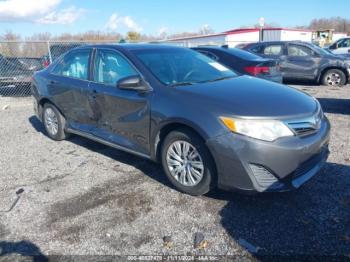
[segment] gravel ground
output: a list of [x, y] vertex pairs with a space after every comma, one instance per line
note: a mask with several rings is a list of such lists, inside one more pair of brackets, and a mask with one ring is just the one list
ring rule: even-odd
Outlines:
[[[32, 104], [30, 98], [0, 98], [0, 172], [1, 176], [0, 199], [0, 259], [13, 259], [12, 255], [126, 255], [153, 255], [157, 254], [184, 255], [197, 254], [243, 256], [254, 260], [269, 255], [350, 255], [350, 88], [332, 88], [308, 86], [298, 86], [298, 88], [315, 96], [319, 99], [332, 125], [329, 161], [320, 174], [298, 190], [293, 192], [248, 196], [218, 191], [202, 197], [192, 197], [175, 191], [166, 180], [160, 166], [134, 156], [76, 136], [61, 142], [52, 141], [46, 136], [42, 125], [33, 115]], [[202, 233], [205, 239], [200, 248], [194, 248], [194, 235], [198, 232]], [[171, 236], [170, 242], [164, 245], [163, 236]]]

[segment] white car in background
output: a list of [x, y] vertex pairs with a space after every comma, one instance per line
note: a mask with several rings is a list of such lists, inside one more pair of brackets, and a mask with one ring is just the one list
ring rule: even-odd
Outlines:
[[333, 43], [328, 49], [333, 53], [336, 54], [346, 55], [344, 54], [350, 55], [350, 37], [346, 38], [342, 38]]

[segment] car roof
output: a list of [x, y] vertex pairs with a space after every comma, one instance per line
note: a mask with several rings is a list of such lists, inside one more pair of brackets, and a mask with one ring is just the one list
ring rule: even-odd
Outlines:
[[293, 40], [289, 41], [267, 41], [251, 43], [251, 45], [257, 45], [261, 44], [259, 45], [266, 44], [288, 44], [288, 43], [304, 45], [309, 45], [307, 46], [311, 45], [311, 43], [298, 40]]
[[201, 46], [193, 47], [190, 49], [204, 49], [219, 50], [224, 50], [228, 48], [220, 46], [219, 46], [203, 45]]
[[237, 48], [232, 48], [224, 46], [200, 46], [192, 48], [194, 50], [198, 50], [209, 51], [216, 50], [221, 51], [231, 56], [233, 56], [237, 58], [237, 59], [241, 59], [249, 61], [266, 60], [268, 59], [264, 58], [263, 58], [256, 54], [254, 54], [245, 50]]
[[109, 48], [119, 50], [150, 50], [169, 49], [181, 49], [185, 47], [180, 47], [171, 45], [157, 44], [133, 44], [123, 43], [121, 44], [95, 44], [82, 46], [75, 48], [75, 50], [89, 48]]

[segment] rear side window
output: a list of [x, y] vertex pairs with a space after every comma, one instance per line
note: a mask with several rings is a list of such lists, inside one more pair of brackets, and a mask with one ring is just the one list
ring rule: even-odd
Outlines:
[[277, 45], [267, 45], [264, 49], [263, 54], [266, 55], [271, 55], [275, 56], [282, 55], [283, 53], [283, 46], [281, 45], [275, 44]]
[[106, 50], [98, 50], [96, 54], [94, 65], [94, 81], [96, 82], [110, 85], [114, 85], [122, 78], [138, 74], [128, 61], [120, 54], [114, 51]]
[[309, 47], [297, 45], [291, 45], [293, 44], [289, 45], [288, 46], [288, 56], [310, 56], [314, 53], [313, 52]]
[[53, 74], [85, 80], [89, 79], [88, 78], [89, 63], [90, 55], [90, 50], [80, 50], [82, 51], [78, 51], [70, 53], [69, 53], [63, 57], [63, 59], [56, 65], [52, 71]]

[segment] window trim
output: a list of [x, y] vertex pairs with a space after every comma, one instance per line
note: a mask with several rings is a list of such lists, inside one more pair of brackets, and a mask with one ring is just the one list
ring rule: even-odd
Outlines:
[[131, 60], [124, 55], [121, 51], [116, 49], [105, 47], [99, 48], [101, 47], [96, 47], [98, 48], [94, 48], [93, 53], [93, 59], [91, 62], [91, 78], [90, 82], [95, 83], [93, 84], [98, 84], [110, 87], [116, 87], [116, 85], [117, 83], [113, 85], [111, 84], [100, 82], [96, 82], [94, 79], [95, 60], [97, 55], [96, 55], [99, 50], [111, 51], [113, 54], [113, 52], [118, 54], [124, 58], [138, 74], [138, 76], [150, 86], [152, 90], [154, 90], [153, 89], [144, 76], [138, 69]]
[[[59, 58], [55, 63], [55, 64], [49, 73], [52, 75], [66, 78], [71, 79], [78, 80], [86, 82], [91, 82], [90, 80], [91, 76], [90, 73], [91, 61], [93, 52], [93, 48], [92, 48], [86, 47], [88, 48], [84, 48], [76, 50], [69, 51], [69, 52]], [[56, 68], [66, 56], [76, 53], [80, 52], [82, 51], [89, 51], [88, 70], [88, 75], [87, 79], [78, 78], [74, 77], [57, 74], [53, 73], [53, 72]]]

